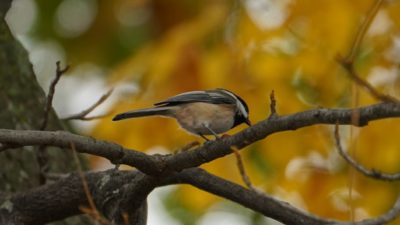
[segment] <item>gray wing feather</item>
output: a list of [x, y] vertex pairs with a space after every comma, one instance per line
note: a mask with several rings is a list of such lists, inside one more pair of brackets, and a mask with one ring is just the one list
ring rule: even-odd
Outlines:
[[160, 102], [153, 104], [156, 106], [167, 106], [181, 104], [185, 103], [202, 102], [217, 104], [235, 104], [236, 100], [234, 99], [230, 96], [226, 94], [219, 92], [215, 90], [210, 90], [208, 91], [192, 91], [183, 93], [172, 97]]

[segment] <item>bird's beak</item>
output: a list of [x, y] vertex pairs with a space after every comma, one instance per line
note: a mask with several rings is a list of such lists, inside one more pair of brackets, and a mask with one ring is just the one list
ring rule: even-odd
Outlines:
[[247, 118], [246, 117], [245, 123], [249, 126], [251, 126], [252, 125], [250, 120]]

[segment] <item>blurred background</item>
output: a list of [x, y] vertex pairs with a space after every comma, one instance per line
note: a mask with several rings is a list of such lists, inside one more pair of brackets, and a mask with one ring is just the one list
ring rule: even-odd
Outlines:
[[[75, 132], [118, 143], [127, 147], [151, 153], [172, 153], [191, 141], [202, 140], [179, 129], [175, 121], [163, 118], [134, 119], [116, 123], [111, 121], [112, 115], [119, 112], [149, 106], [172, 95], [185, 91], [222, 87], [230, 90], [245, 98], [250, 108], [250, 118], [253, 123], [266, 119], [269, 114], [269, 94], [275, 90], [278, 114], [287, 114], [320, 107], [352, 107], [376, 103], [367, 92], [355, 86], [335, 59], [348, 53], [354, 36], [373, 1], [369, 0], [193, 0], [14, 0], [6, 19], [13, 32], [28, 50], [39, 82], [46, 92], [55, 73], [57, 60], [72, 66], [57, 86], [54, 107], [61, 118], [84, 110], [110, 89], [114, 88], [113, 95], [90, 115], [110, 114], [106, 118], [90, 121], [72, 121]], [[268, 194], [289, 202], [295, 206], [323, 217], [347, 220], [376, 216], [388, 210], [398, 195], [399, 185], [366, 178], [354, 171], [339, 157], [334, 145], [333, 126], [323, 125], [275, 134], [262, 141], [253, 144], [241, 152], [247, 172], [254, 185]], [[237, 225], [274, 225], [278, 223], [235, 204], [191, 187], [183, 185], [162, 188], [151, 194], [149, 206], [149, 224], [184, 225], [226, 224]], [[400, 1], [388, 1], [379, 12], [368, 31], [356, 61], [356, 67], [362, 77], [384, 93], [400, 97], [399, 63], [400, 59]], [[341, 135], [344, 147], [363, 165], [387, 172], [400, 172], [400, 145], [397, 139], [400, 132], [400, 121], [389, 119], [370, 123], [369, 127], [359, 128], [341, 127]], [[228, 156], [201, 166], [209, 172], [242, 184], [234, 156]], [[102, 170], [111, 166], [106, 160], [91, 158], [93, 169]], [[246, 127], [240, 126], [228, 133], [232, 134]]]

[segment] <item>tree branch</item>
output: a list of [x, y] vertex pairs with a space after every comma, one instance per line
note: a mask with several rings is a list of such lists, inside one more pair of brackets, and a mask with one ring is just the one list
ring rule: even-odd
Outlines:
[[110, 89], [108, 92], [103, 95], [91, 106], [87, 109], [82, 111], [82, 112], [63, 118], [63, 120], [89, 120], [102, 118], [103, 117], [108, 115], [104, 115], [97, 116], [89, 117], [86, 116], [100, 105], [106, 100], [109, 98], [113, 91], [113, 89]]
[[[284, 116], [276, 116], [260, 122], [232, 136], [218, 140], [206, 142], [201, 146], [174, 154], [164, 155], [148, 155], [142, 152], [130, 149], [124, 148], [120, 145], [83, 136], [73, 134], [61, 131], [29, 131], [0, 129], [0, 143], [23, 146], [36, 145], [42, 145], [55, 146], [63, 148], [69, 148], [71, 143], [75, 146], [77, 151], [83, 153], [88, 153], [106, 158], [117, 164], [126, 164], [137, 168], [143, 172], [150, 175], [162, 175], [192, 167], [196, 167], [205, 163], [232, 153], [231, 148], [241, 149], [274, 133], [297, 129], [318, 124], [337, 124], [364, 126], [370, 121], [387, 118], [396, 117], [400, 117], [400, 104], [392, 103], [382, 103], [354, 109], [315, 109]], [[358, 121], [353, 121], [354, 112], [359, 113]]]
[[[1, 202], [3, 203], [0, 209], [0, 224], [23, 224], [27, 225], [42, 224], [62, 219], [74, 215], [82, 214], [81, 207], [88, 207], [86, 193], [80, 175], [74, 173], [67, 177], [59, 180], [54, 183], [41, 186], [23, 193], [18, 193], [7, 200]], [[111, 170], [107, 171], [90, 173], [85, 173], [85, 179], [98, 209], [111, 221], [115, 221], [119, 224], [123, 224], [122, 214], [128, 214], [132, 225], [145, 225], [147, 211], [143, 211], [143, 200], [154, 186], [148, 187], [145, 186], [148, 176], [138, 171], [120, 171]], [[143, 191], [139, 194], [132, 196], [131, 189], [123, 186], [130, 183], [135, 183], [148, 192]], [[121, 203], [121, 199], [129, 195], [133, 197], [126, 200], [138, 207], [134, 210]], [[8, 208], [3, 207], [7, 201]]]
[[[168, 167], [175, 171], [179, 171], [185, 168], [196, 167], [204, 163], [209, 162], [215, 159], [232, 153], [231, 146], [239, 150], [274, 133], [297, 129], [318, 124], [336, 124], [336, 120], [341, 124], [348, 125], [365, 126], [370, 121], [386, 118], [395, 117], [400, 117], [400, 104], [390, 103], [383, 103], [354, 109], [319, 109], [311, 110], [284, 116], [276, 116], [260, 122], [232, 136], [215, 141], [207, 142], [201, 146], [190, 151], [181, 152], [167, 158], [165, 162]], [[355, 111], [359, 113], [358, 121], [354, 121], [353, 116]]]
[[[234, 201], [287, 224], [347, 224], [318, 218], [300, 211], [286, 204], [216, 177], [209, 175], [203, 171], [196, 169], [182, 170], [190, 167], [194, 167], [231, 153], [231, 147], [242, 148], [273, 133], [296, 129], [317, 124], [337, 124], [335, 123], [363, 126], [374, 120], [400, 116], [400, 105], [393, 103], [382, 103], [354, 109], [316, 109], [284, 116], [276, 116], [263, 121], [230, 137], [206, 143], [199, 147], [172, 155], [147, 155], [141, 152], [123, 148], [116, 144], [91, 138], [60, 131], [28, 131], [0, 129], [0, 143], [7, 145], [17, 145], [21, 146], [34, 145], [48, 145], [68, 148], [72, 143], [79, 152], [102, 156], [112, 161], [134, 166], [145, 173], [158, 176], [153, 177], [137, 172], [135, 176], [121, 181], [113, 181], [109, 188], [114, 191], [113, 187], [121, 187], [122, 196], [109, 196], [103, 189], [99, 192], [94, 191], [93, 196], [99, 209], [108, 217], [122, 222], [123, 218], [120, 211], [114, 211], [118, 208], [127, 209], [123, 212], [130, 212], [130, 218], [136, 218], [132, 222], [144, 221], [146, 209], [145, 202], [146, 196], [156, 187], [167, 183], [167, 179], [172, 179], [176, 176], [175, 182], [186, 182], [202, 189]], [[62, 180], [53, 185], [61, 183], [67, 189], [61, 189], [57, 186], [46, 185], [32, 191], [33, 195], [46, 196], [44, 200], [54, 204], [50, 198], [54, 190], [46, 189], [52, 187], [57, 190], [57, 195], [61, 191], [67, 202], [51, 207], [51, 213], [44, 208], [45, 204], [42, 199], [29, 198], [26, 193], [14, 196], [12, 203], [22, 202], [20, 207], [15, 208], [27, 224], [34, 220], [43, 220], [49, 221], [67, 216], [81, 213], [76, 205], [87, 204], [87, 199], [85, 193], [71, 193], [66, 180]], [[398, 213], [400, 207], [398, 205], [381, 219], [363, 221], [355, 224], [365, 224], [372, 225], [393, 219]], [[82, 189], [82, 181], [78, 178], [69, 178], [69, 182], [75, 179], [73, 190]], [[96, 199], [118, 199], [113, 205]], [[354, 110], [359, 114], [358, 121], [353, 121]], [[86, 178], [89, 185], [94, 182], [90, 176]], [[42, 213], [46, 213], [47, 217], [37, 217]], [[105, 178], [97, 177], [95, 181], [100, 181]], [[70, 198], [72, 194], [77, 198]], [[29, 201], [31, 204], [22, 204]], [[76, 182], [81, 183], [78, 187]]]
[[340, 155], [353, 167], [358, 171], [364, 175], [373, 178], [388, 181], [395, 181], [400, 180], [400, 173], [388, 174], [380, 172], [376, 170], [370, 170], [366, 168], [358, 163], [346, 153], [342, 147], [340, 140], [338, 125], [336, 125], [334, 134], [335, 138], [336, 146], [338, 150]]
[[383, 94], [374, 88], [371, 84], [366, 81], [362, 79], [355, 69], [354, 66], [353, 62], [349, 62], [339, 57], [338, 61], [342, 66], [342, 67], [346, 69], [352, 80], [358, 85], [364, 88], [374, 97], [379, 100], [386, 102], [400, 102], [397, 99], [389, 95]]
[[254, 191], [257, 191], [251, 182], [250, 178], [247, 174], [244, 166], [242, 158], [239, 151], [233, 148], [232, 147], [232, 152], [233, 152], [235, 156], [238, 169], [241, 176], [242, 180], [247, 187], [248, 188]]
[[245, 188], [239, 185], [215, 176], [199, 168], [193, 168], [185, 170], [173, 177], [179, 183], [187, 183], [206, 191], [233, 201], [253, 210], [288, 225], [360, 225], [381, 225], [390, 222], [399, 216], [400, 212], [400, 196], [396, 201], [392, 209], [391, 209], [386, 213], [378, 217], [355, 222], [345, 222], [334, 220], [321, 218], [301, 210], [297, 209], [286, 202], [278, 200], [272, 197]]
[[355, 37], [353, 41], [352, 46], [347, 56], [345, 57], [338, 56], [337, 60], [342, 67], [347, 70], [348, 74], [349, 74], [351, 79], [358, 85], [364, 88], [375, 98], [385, 102], [399, 102], [399, 100], [391, 96], [383, 94], [378, 91], [369, 83], [361, 78], [357, 72], [354, 67], [355, 59], [360, 50], [360, 47], [366, 33], [375, 17], [385, 0], [376, 0], [371, 6], [363, 22], [359, 28]]
[[270, 96], [270, 117], [273, 117], [277, 115], [276, 108], [276, 102], [274, 90], [272, 90]]
[[42, 123], [39, 129], [40, 130], [45, 130], [47, 126], [49, 115], [50, 112], [52, 108], [52, 104], [55, 91], [55, 88], [62, 75], [68, 71], [69, 67], [68, 65], [63, 69], [61, 69], [60, 65], [60, 61], [57, 61], [56, 64], [56, 73], [55, 77], [51, 83], [49, 87], [49, 89], [46, 101], [43, 118]]
[[356, 57], [360, 50], [361, 43], [364, 38], [366, 33], [375, 17], [382, 5], [385, 0], [376, 0], [370, 8], [363, 22], [359, 28], [351, 46], [352, 46], [350, 51], [345, 60], [345, 61], [349, 62], [353, 64]]
[[[56, 61], [56, 73], [54, 78], [50, 85], [45, 104], [41, 126], [40, 126], [39, 130], [45, 130], [48, 124], [49, 116], [50, 116], [50, 112], [52, 109], [53, 98], [55, 93], [57, 83], [58, 83], [61, 77], [64, 73], [68, 71], [69, 67], [70, 66], [66, 66], [63, 70], [60, 66], [60, 61]], [[46, 174], [48, 173], [49, 167], [48, 163], [49, 159], [49, 156], [45, 145], [42, 145], [38, 147], [38, 151], [36, 151], [36, 159], [38, 163], [39, 167], [39, 183], [43, 185], [46, 181]]]
[[[199, 168], [191, 168], [162, 177], [152, 177], [144, 174], [139, 171], [121, 171], [111, 170], [100, 172], [85, 173], [85, 179], [97, 207], [106, 218], [118, 224], [124, 224], [123, 215], [127, 214], [130, 224], [144, 225], [146, 221], [145, 215], [146, 209], [145, 199], [154, 188], [174, 184], [189, 184], [206, 191], [233, 201], [269, 217], [288, 225], [323, 225], [327, 224], [346, 225], [379, 225], [392, 221], [400, 212], [400, 200], [397, 200], [393, 208], [386, 213], [378, 217], [357, 222], [344, 222], [328, 219], [324, 219], [293, 207], [289, 204], [271, 197], [245, 188], [239, 185], [213, 175]], [[73, 215], [82, 214], [80, 207], [88, 205], [86, 195], [80, 175], [74, 173], [67, 177], [59, 180], [52, 184], [48, 184], [23, 193], [16, 194], [8, 200], [8, 208], [0, 207], [0, 224], [39, 224], [65, 218]]]
[[334, 220], [326, 220], [297, 209], [286, 202], [281, 201], [269, 196], [243, 187], [239, 185], [213, 175], [199, 168], [185, 169], [174, 177], [170, 178], [179, 183], [185, 183], [190, 184], [200, 189], [225, 198], [258, 212], [266, 216], [274, 219], [288, 225], [310, 225], [333, 224]]

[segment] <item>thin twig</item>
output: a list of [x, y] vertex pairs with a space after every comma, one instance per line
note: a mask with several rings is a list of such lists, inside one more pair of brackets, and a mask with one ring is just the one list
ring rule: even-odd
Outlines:
[[388, 181], [396, 181], [400, 180], [400, 173], [391, 174], [383, 173], [373, 169], [371, 170], [366, 168], [358, 163], [346, 153], [343, 149], [340, 140], [339, 131], [338, 127], [340, 126], [337, 123], [335, 126], [335, 133], [334, 131], [335, 137], [336, 145], [340, 155], [354, 168], [361, 173], [368, 177], [371, 177], [377, 179]]
[[40, 127], [40, 130], [45, 130], [46, 126], [47, 127], [49, 115], [50, 111], [52, 107], [52, 103], [55, 91], [55, 88], [62, 75], [68, 71], [69, 67], [69, 65], [68, 65], [63, 69], [60, 68], [60, 61], [57, 61], [56, 64], [56, 75], [50, 85], [49, 90], [46, 101], [44, 112], [43, 119], [42, 123]]
[[109, 98], [112, 93], [114, 89], [113, 88], [108, 91], [108, 92], [104, 94], [91, 106], [87, 109], [82, 111], [82, 112], [69, 116], [63, 119], [64, 120], [86, 120], [84, 121], [90, 120], [102, 118], [109, 115], [110, 114], [105, 114], [97, 116], [88, 117], [86, 116], [90, 113], [100, 105], [106, 100]]
[[357, 85], [360, 86], [364, 88], [375, 98], [385, 102], [398, 102], [400, 101], [391, 96], [381, 93], [373, 87], [370, 83], [365, 80], [363, 80], [354, 68], [354, 66], [353, 62], [349, 62], [339, 56], [338, 58], [338, 62], [345, 68], [350, 76]]
[[[348, 55], [347, 54], [347, 58], [342, 60], [342, 65], [348, 72], [350, 76], [353, 80], [354, 84], [365, 88], [371, 95], [376, 96], [376, 98], [384, 101], [388, 101], [387, 97], [383, 95], [379, 92], [367, 82], [363, 80], [354, 68], [354, 62], [356, 57], [360, 51], [362, 41], [366, 33], [372, 22], [379, 10], [383, 2], [383, 1], [378, 0], [370, 7], [365, 19], [359, 28], [353, 41], [352, 46]], [[350, 215], [351, 221], [354, 221], [354, 203], [352, 194], [353, 190], [354, 178], [354, 170], [351, 170], [349, 176], [350, 176], [349, 187], [349, 193], [350, 199], [349, 203], [350, 207]], [[359, 98], [359, 93], [358, 89], [352, 89], [356, 91], [353, 92], [355, 101], [353, 103], [353, 107], [358, 106]], [[359, 121], [359, 112], [354, 111], [352, 117], [352, 122], [355, 122]], [[353, 134], [353, 128], [351, 128], [351, 134]], [[352, 153], [355, 155], [355, 152]]]
[[[69, 69], [68, 65], [63, 69], [60, 68], [60, 61], [56, 61], [56, 75], [50, 85], [48, 94], [46, 100], [43, 117], [42, 119], [42, 123], [40, 127], [40, 130], [45, 130], [47, 126], [49, 118], [49, 115], [52, 108], [52, 104], [55, 91], [55, 88], [62, 75]], [[48, 164], [49, 158], [45, 145], [41, 145], [40, 147], [39, 145], [36, 155], [36, 159], [38, 163], [39, 167], [39, 183], [43, 185], [46, 181], [46, 172], [47, 174], [49, 168]]]
[[353, 64], [356, 56], [359, 53], [361, 44], [365, 36], [365, 35], [369, 28], [373, 20], [376, 16], [383, 3], [386, 0], [376, 0], [370, 8], [367, 14], [365, 19], [359, 28], [355, 37], [353, 41], [351, 49], [348, 55], [345, 60], [347, 62]]
[[71, 142], [70, 145], [73, 155], [75, 163], [76, 164], [78, 169], [78, 173], [82, 181], [82, 183], [90, 208], [95, 209], [96, 209], [92, 196], [91, 196], [87, 182], [83, 174], [82, 168], [78, 157], [76, 151], [76, 149], [74, 143]]
[[97, 209], [92, 196], [90, 192], [89, 187], [83, 172], [77, 153], [74, 143], [70, 142], [70, 146], [72, 150], [75, 163], [77, 165], [78, 173], [81, 179], [83, 187], [89, 206], [89, 208], [84, 207], [80, 207], [80, 210], [85, 213], [92, 217], [94, 220], [104, 225], [113, 225], [112, 223], [103, 217], [101, 215]]
[[250, 190], [257, 191], [252, 184], [249, 177], [246, 173], [243, 162], [242, 158], [238, 150], [234, 147], [233, 146], [232, 151], [236, 158], [237, 162], [237, 166], [238, 168], [243, 181], [245, 184]]
[[376, 0], [370, 8], [367, 14], [365, 19], [359, 28], [355, 37], [353, 41], [352, 46], [350, 51], [346, 57], [338, 56], [337, 60], [342, 67], [345, 68], [352, 79], [357, 85], [365, 88], [371, 95], [380, 100], [386, 102], [398, 102], [400, 101], [391, 96], [383, 94], [378, 91], [369, 83], [361, 78], [361, 77], [357, 72], [354, 67], [354, 62], [356, 57], [359, 53], [361, 44], [373, 20], [376, 16], [383, 3], [386, 0]]
[[270, 113], [271, 113], [269, 117], [273, 117], [277, 115], [276, 108], [276, 101], [275, 97], [274, 90], [272, 90], [270, 96]]

